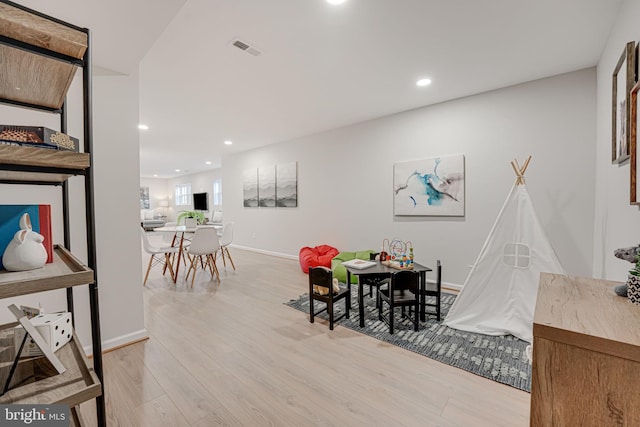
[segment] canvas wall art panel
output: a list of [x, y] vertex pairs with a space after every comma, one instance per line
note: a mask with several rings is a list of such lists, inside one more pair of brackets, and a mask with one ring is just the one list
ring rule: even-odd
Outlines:
[[290, 162], [283, 164], [278, 164], [276, 167], [276, 205], [279, 207], [297, 207], [297, 162]]
[[465, 210], [464, 154], [435, 157], [421, 160], [396, 163], [394, 167], [394, 215], [403, 216], [464, 216]]
[[258, 207], [258, 171], [257, 167], [252, 169], [245, 169], [243, 172], [243, 207]]
[[149, 192], [149, 187], [140, 187], [140, 209], [149, 209], [150, 207]]
[[258, 168], [258, 207], [276, 207], [276, 168], [275, 164], [270, 166], [262, 167]]

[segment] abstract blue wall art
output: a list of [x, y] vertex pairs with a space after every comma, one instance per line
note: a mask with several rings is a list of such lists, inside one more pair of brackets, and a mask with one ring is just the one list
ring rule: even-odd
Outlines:
[[394, 164], [394, 215], [403, 216], [464, 216], [465, 210], [464, 155], [459, 154], [398, 163]]

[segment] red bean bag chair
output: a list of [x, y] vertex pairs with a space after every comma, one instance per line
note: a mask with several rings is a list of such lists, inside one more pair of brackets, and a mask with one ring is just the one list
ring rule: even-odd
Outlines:
[[307, 274], [310, 267], [325, 266], [323, 267], [331, 268], [331, 261], [339, 252], [337, 249], [328, 245], [321, 245], [314, 247], [303, 247], [299, 253], [299, 261], [303, 272]]

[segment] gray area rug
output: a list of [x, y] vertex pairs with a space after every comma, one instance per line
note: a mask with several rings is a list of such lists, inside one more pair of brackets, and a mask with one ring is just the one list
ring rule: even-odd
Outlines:
[[[400, 318], [400, 308], [396, 308], [395, 330], [393, 335], [389, 334], [388, 327], [383, 321], [379, 321], [374, 297], [365, 296], [365, 327], [360, 329], [358, 318], [357, 299], [357, 286], [352, 286], [352, 306], [349, 319], [342, 319], [336, 322], [336, 327], [342, 326], [425, 356], [443, 363], [468, 371], [480, 376], [529, 392], [531, 385], [531, 366], [528, 362], [525, 351], [528, 343], [513, 336], [491, 336], [461, 331], [450, 328], [437, 321], [435, 315], [427, 315], [426, 322], [421, 322], [419, 332], [414, 332], [411, 320]], [[308, 321], [309, 311], [309, 298], [307, 294], [284, 304], [306, 313]], [[444, 319], [456, 296], [451, 294], [443, 293], [442, 302], [442, 319]], [[337, 318], [344, 312], [344, 301], [336, 304], [334, 313]], [[325, 304], [316, 300], [315, 304], [316, 312]], [[328, 313], [324, 312], [317, 317], [328, 320]]]

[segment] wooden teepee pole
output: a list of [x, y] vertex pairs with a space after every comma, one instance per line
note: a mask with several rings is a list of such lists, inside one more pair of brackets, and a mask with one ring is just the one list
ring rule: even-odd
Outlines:
[[516, 158], [515, 160], [511, 161], [511, 165], [515, 172], [517, 177], [516, 180], [515, 185], [523, 185], [525, 184], [524, 173], [525, 173], [530, 161], [532, 157], [529, 155], [522, 166], [520, 166]]

